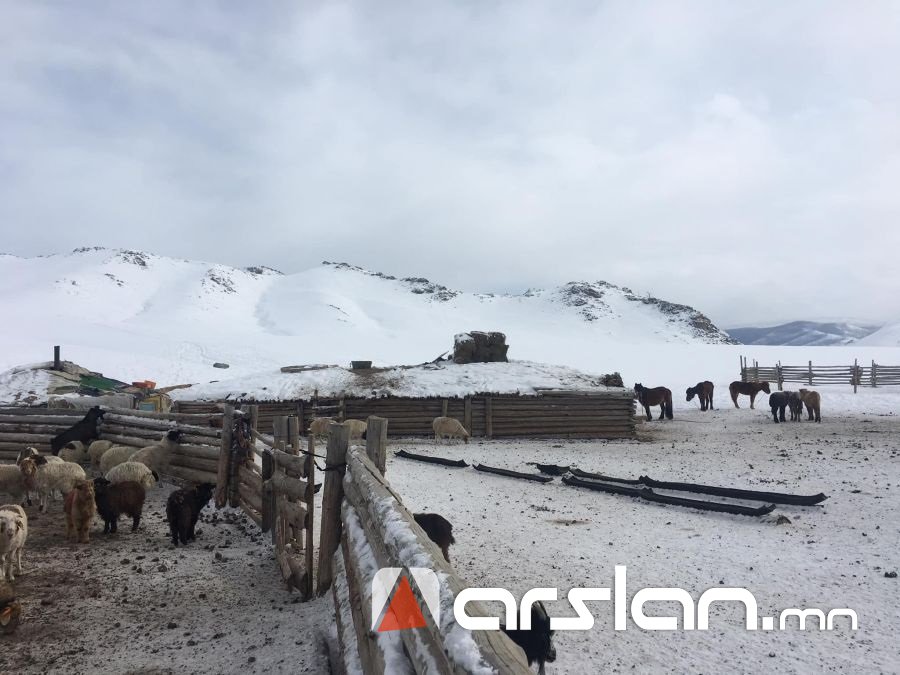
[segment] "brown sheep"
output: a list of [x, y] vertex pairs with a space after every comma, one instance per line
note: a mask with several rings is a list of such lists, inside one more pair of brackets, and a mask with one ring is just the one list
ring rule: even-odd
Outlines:
[[111, 533], [116, 533], [118, 519], [121, 514], [126, 514], [133, 519], [132, 532], [136, 531], [139, 525], [145, 498], [145, 489], [139, 482], [129, 481], [113, 483], [102, 477], [94, 478], [95, 501], [98, 513], [104, 521], [104, 534]]
[[89, 543], [89, 532], [96, 510], [94, 484], [91, 480], [78, 480], [74, 485], [72, 490], [66, 495], [65, 508], [67, 529], [66, 534], [67, 538], [72, 537], [74, 541]]

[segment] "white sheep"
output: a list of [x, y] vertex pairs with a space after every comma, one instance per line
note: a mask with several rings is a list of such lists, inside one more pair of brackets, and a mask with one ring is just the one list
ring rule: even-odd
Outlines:
[[[27, 457], [37, 456], [42, 454], [35, 448], [29, 446], [20, 451], [16, 461], [17, 465], [21, 464], [21, 461]], [[58, 456], [50, 455], [41, 455], [46, 458], [48, 462], [63, 462], [64, 460]]]
[[75, 440], [67, 443], [59, 452], [58, 457], [64, 461], [76, 463], [80, 464], [87, 461], [88, 457], [87, 450], [84, 444], [80, 441]]
[[435, 434], [435, 441], [439, 442], [443, 437], [447, 437], [448, 443], [452, 443], [452, 439], [458, 437], [463, 438], [467, 444], [470, 435], [463, 425], [457, 419], [449, 417], [438, 417], [433, 420], [433, 427]]
[[40, 498], [40, 511], [46, 511], [46, 500], [53, 490], [58, 490], [64, 495], [71, 491], [76, 481], [86, 479], [86, 474], [80, 465], [69, 462], [48, 462], [46, 457], [39, 456], [25, 458], [19, 467], [24, 478], [25, 487], [29, 490], [36, 490]]
[[310, 424], [309, 431], [310, 435], [317, 436], [326, 436], [329, 432], [329, 425], [335, 421], [332, 417], [319, 417], [312, 420]]
[[99, 468], [102, 475], [106, 473], [115, 466], [130, 459], [140, 448], [129, 446], [113, 446], [103, 453], [99, 461]]
[[28, 533], [28, 518], [23, 508], [16, 504], [5, 504], [0, 507], [0, 574], [9, 582], [14, 581], [13, 568], [13, 561], [15, 560], [18, 574], [22, 575], [23, 571], [21, 559]]
[[140, 462], [147, 465], [151, 469], [159, 473], [167, 473], [169, 468], [169, 464], [173, 452], [178, 449], [183, 432], [177, 429], [172, 429], [167, 432], [161, 441], [157, 444], [145, 447], [141, 449], [130, 457], [129, 461], [134, 462]]
[[106, 451], [113, 447], [113, 442], [108, 440], [96, 440], [91, 443], [88, 449], [88, 454], [92, 467], [96, 469], [100, 467], [100, 459]]
[[158, 475], [146, 465], [142, 463], [133, 461], [128, 461], [117, 465], [110, 470], [104, 477], [111, 483], [121, 483], [127, 481], [132, 481], [140, 483], [146, 491], [152, 488], [158, 483]]
[[343, 425], [349, 429], [349, 438], [352, 440], [357, 439], [361, 439], [367, 428], [367, 422], [360, 420], [350, 419], [343, 422]]

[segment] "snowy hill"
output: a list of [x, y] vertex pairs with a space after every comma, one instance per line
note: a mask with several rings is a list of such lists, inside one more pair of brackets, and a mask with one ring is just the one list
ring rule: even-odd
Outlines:
[[878, 330], [877, 326], [835, 322], [794, 321], [789, 323], [768, 327], [750, 327], [727, 329], [727, 333], [742, 344], [749, 345], [829, 346], [851, 344]]
[[864, 338], [860, 339], [857, 344], [876, 347], [900, 347], [900, 322], [896, 322], [884, 326]]
[[[15, 326], [3, 331], [0, 370], [50, 358], [52, 344], [63, 345], [63, 357], [123, 379], [154, 379], [161, 385], [231, 378], [295, 363], [345, 363], [352, 359], [374, 360], [377, 365], [426, 362], [452, 346], [452, 335], [465, 330], [499, 330], [507, 333], [511, 358], [572, 364], [572, 344], [581, 352], [599, 350], [605, 344], [727, 344], [731, 339], [693, 308], [642, 295], [602, 281], [570, 283], [560, 287], [514, 295], [471, 294], [452, 290], [422, 278], [397, 278], [341, 263], [328, 263], [290, 276], [265, 267], [243, 268], [163, 257], [135, 251], [83, 247], [71, 253], [30, 258], [0, 255], [0, 307]], [[228, 372], [211, 368], [216, 360], [231, 364]]]

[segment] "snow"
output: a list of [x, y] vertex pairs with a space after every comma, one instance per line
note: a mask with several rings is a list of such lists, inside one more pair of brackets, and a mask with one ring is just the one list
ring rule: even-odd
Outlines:
[[[900, 506], [897, 435], [900, 425], [900, 398], [896, 395], [838, 395], [824, 389], [823, 422], [774, 424], [764, 405], [753, 411], [720, 401], [720, 409], [705, 414], [682, 401], [672, 421], [640, 424], [640, 439], [632, 441], [488, 441], [476, 439], [467, 445], [439, 446], [430, 441], [400, 441], [391, 448], [534, 472], [527, 462], [556, 463], [621, 477], [648, 475], [660, 479], [809, 494], [825, 492], [830, 498], [818, 507], [779, 506], [770, 517], [753, 518], [644, 503], [630, 498], [567, 487], [558, 478], [546, 485], [396, 458], [390, 450], [386, 476], [409, 510], [441, 513], [453, 523], [456, 544], [450, 548], [455, 569], [472, 586], [508, 588], [518, 598], [531, 587], [559, 587], [560, 602], [545, 603], [553, 616], [574, 616], [564, 598], [571, 587], [613, 587], [614, 565], [627, 565], [628, 600], [642, 587], [675, 587], [687, 590], [695, 602], [706, 588], [745, 587], [756, 596], [761, 616], [774, 616], [787, 607], [852, 608], [859, 613], [859, 630], [853, 633], [840, 620], [836, 631], [745, 631], [737, 603], [713, 604], [709, 631], [647, 632], [629, 620], [627, 631], [614, 632], [612, 602], [587, 603], [597, 621], [589, 632], [556, 632], [557, 662], [547, 665], [547, 673], [643, 672], [808, 672], [839, 671], [898, 672], [900, 665], [895, 639], [900, 623], [896, 608], [897, 582], [883, 574], [900, 569], [898, 513]], [[649, 616], [673, 612], [675, 603], [651, 603], [645, 609]], [[843, 402], [854, 400], [867, 404], [845, 412]], [[790, 517], [791, 525], [775, 525], [778, 514]]]
[[857, 344], [871, 346], [900, 347], [900, 322], [893, 322], [883, 327], [858, 341]]

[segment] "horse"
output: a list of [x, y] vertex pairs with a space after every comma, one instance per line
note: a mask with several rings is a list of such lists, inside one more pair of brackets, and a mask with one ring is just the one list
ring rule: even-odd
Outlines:
[[708, 381], [703, 381], [692, 387], [687, 388], [686, 393], [686, 401], [690, 402], [696, 394], [699, 399], [701, 411], [713, 410], [713, 396], [714, 386], [712, 382]]
[[806, 407], [809, 421], [815, 420], [817, 422], [821, 422], [820, 407], [820, 395], [818, 392], [801, 388], [799, 391], [799, 397]]
[[788, 391], [788, 402], [788, 408], [790, 411], [790, 417], [791, 421], [802, 421], [803, 402], [799, 394], [793, 391]]
[[[768, 400], [773, 416], [774, 422], [785, 422], [785, 408], [790, 404], [792, 395], [796, 396], [795, 392], [785, 391], [771, 393]], [[792, 410], [791, 419], [794, 419]]]
[[750, 408], [754, 410], [754, 401], [757, 394], [761, 391], [770, 394], [769, 382], [750, 382], [734, 381], [729, 386], [729, 391], [735, 408], [739, 408], [737, 395], [742, 394], [750, 396]]
[[673, 416], [672, 393], [667, 387], [644, 388], [640, 383], [634, 384], [635, 397], [645, 409], [646, 419], [649, 421], [653, 419], [649, 406], [659, 405], [661, 408], [659, 419], [665, 417], [671, 420]]

